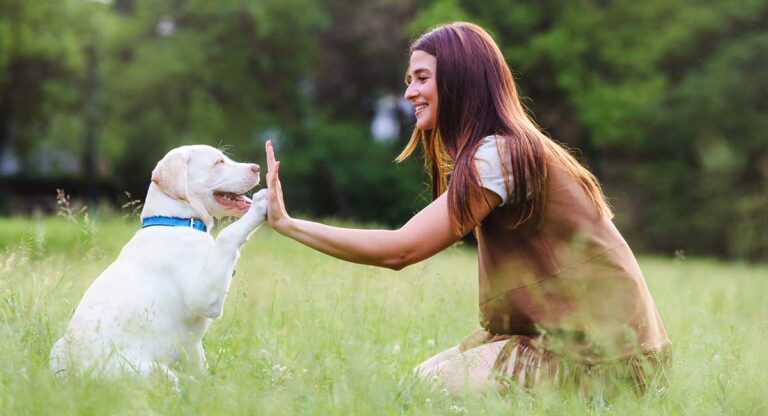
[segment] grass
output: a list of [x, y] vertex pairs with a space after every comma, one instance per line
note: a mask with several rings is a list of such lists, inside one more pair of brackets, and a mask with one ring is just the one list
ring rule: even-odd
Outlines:
[[454, 414], [610, 414], [753, 415], [768, 414], [765, 389], [768, 384], [768, 360], [765, 355], [768, 330], [768, 267], [697, 259], [641, 257], [641, 265], [674, 346], [675, 361], [672, 386], [665, 398], [623, 396], [606, 405], [596, 405], [559, 391], [475, 395], [453, 398], [414, 381], [410, 369], [436, 352], [453, 345], [477, 326], [477, 262], [472, 248], [456, 246], [424, 262], [397, 272], [345, 263], [312, 251], [274, 233], [266, 226], [258, 231], [243, 251], [222, 319], [215, 322], [203, 340], [211, 369], [203, 375], [181, 372], [181, 393], [176, 393], [162, 377], [142, 380], [55, 379], [48, 370], [48, 353], [54, 340], [59, 337], [86, 287], [114, 258], [136, 229], [135, 223], [112, 216], [99, 216], [86, 227], [81, 216], [67, 220], [58, 217], [0, 218], [0, 415], [178, 414], [311, 415]]

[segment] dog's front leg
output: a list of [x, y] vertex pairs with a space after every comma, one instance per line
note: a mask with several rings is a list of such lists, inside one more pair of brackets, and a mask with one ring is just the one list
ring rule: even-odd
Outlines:
[[230, 285], [235, 264], [239, 255], [239, 250], [247, 241], [250, 236], [266, 219], [267, 203], [267, 190], [263, 189], [254, 195], [250, 209], [242, 218], [222, 230], [218, 235], [201, 274], [193, 285], [193, 289], [189, 293], [188, 306], [194, 314], [208, 318], [219, 318], [223, 312], [223, 305]]
[[198, 370], [205, 371], [208, 367], [202, 342], [197, 342], [193, 347], [188, 353], [189, 363], [195, 366]]

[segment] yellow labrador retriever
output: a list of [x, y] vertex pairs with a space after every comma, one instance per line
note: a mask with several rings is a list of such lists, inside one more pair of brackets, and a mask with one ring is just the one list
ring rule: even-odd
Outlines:
[[[183, 358], [201, 369], [207, 366], [201, 340], [211, 321], [221, 315], [240, 249], [266, 217], [266, 189], [256, 193], [252, 201], [243, 194], [259, 184], [259, 165], [233, 162], [220, 151], [209, 146], [195, 145], [172, 149], [154, 168], [142, 215], [142, 227], [124, 247], [117, 258], [87, 289], [62, 337], [53, 346], [50, 356], [51, 369], [58, 374], [86, 370], [101, 375], [128, 373], [147, 375], [156, 370], [164, 371], [175, 384], [177, 380], [170, 366]], [[206, 231], [213, 226], [214, 218], [226, 216], [242, 217], [221, 231], [215, 239]]]

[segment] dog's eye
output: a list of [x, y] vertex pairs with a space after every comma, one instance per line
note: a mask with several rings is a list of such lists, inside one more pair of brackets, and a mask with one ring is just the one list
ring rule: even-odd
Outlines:
[[225, 163], [224, 159], [220, 159], [214, 164], [217, 165], [221, 165]]

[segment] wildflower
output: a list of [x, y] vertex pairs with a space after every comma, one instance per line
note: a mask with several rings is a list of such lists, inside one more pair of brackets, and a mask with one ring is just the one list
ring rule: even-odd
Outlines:
[[273, 372], [282, 374], [286, 372], [288, 368], [279, 364], [275, 364], [272, 368]]

